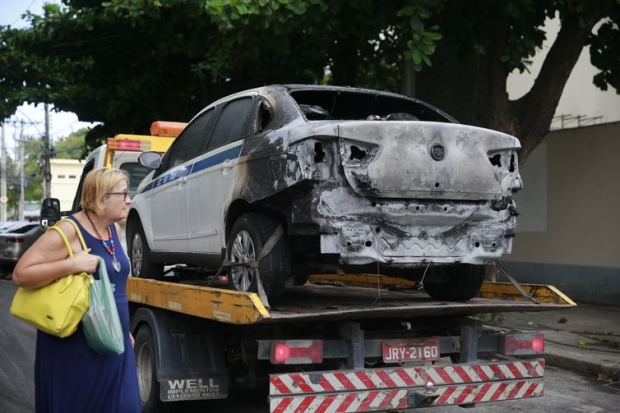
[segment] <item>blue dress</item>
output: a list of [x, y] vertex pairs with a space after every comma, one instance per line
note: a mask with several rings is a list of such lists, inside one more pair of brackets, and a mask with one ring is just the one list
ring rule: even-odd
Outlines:
[[87, 245], [91, 250], [91, 254], [98, 255], [104, 258], [110, 280], [115, 286], [114, 294], [125, 338], [125, 352], [120, 355], [98, 355], [88, 346], [81, 325], [75, 333], [63, 339], [38, 331], [35, 364], [35, 404], [37, 413], [141, 413], [141, 405], [138, 386], [136, 362], [129, 336], [129, 313], [126, 292], [126, 283], [130, 268], [128, 259], [122, 250], [120, 240], [113, 225], [111, 229], [116, 249], [116, 256], [122, 266], [118, 274], [112, 265], [112, 257], [104, 248], [100, 240], [90, 235], [75, 218], [69, 217], [78, 224]]

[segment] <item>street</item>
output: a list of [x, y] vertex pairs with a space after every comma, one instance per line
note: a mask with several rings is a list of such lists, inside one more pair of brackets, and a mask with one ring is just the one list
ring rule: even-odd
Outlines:
[[[9, 308], [16, 287], [9, 280], [0, 280], [0, 344], [0, 410], [4, 413], [33, 413], [34, 409], [33, 368], [34, 361], [35, 331], [10, 315]], [[545, 394], [542, 398], [476, 405], [475, 411], [480, 412], [544, 412], [587, 413], [610, 412], [617, 411], [620, 392], [620, 386], [616, 383], [611, 385], [578, 375], [569, 371], [547, 366], [545, 381]], [[260, 413], [268, 411], [265, 393], [254, 392], [250, 395], [231, 395], [231, 400], [213, 402], [191, 403], [192, 411], [243, 412]], [[463, 412], [462, 408], [456, 406], [452, 407], [432, 408], [431, 412], [438, 413]], [[188, 412], [189, 405], [182, 403], [168, 405], [170, 412]]]

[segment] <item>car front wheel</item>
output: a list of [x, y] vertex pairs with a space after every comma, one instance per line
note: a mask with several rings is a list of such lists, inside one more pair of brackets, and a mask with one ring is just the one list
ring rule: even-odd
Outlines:
[[[228, 237], [227, 250], [227, 259], [234, 263], [249, 263], [257, 260], [265, 244], [280, 224], [278, 220], [266, 215], [257, 213], [245, 213], [236, 220]], [[290, 269], [290, 253], [287, 238], [284, 234], [278, 241], [267, 256], [262, 260], [259, 267], [262, 284], [269, 303], [273, 306], [281, 297]], [[258, 292], [257, 275], [255, 269], [242, 266], [234, 266], [230, 268], [228, 278], [230, 287], [239, 291], [245, 291]]]
[[148, 278], [160, 280], [163, 279], [163, 264], [152, 264], [150, 257], [150, 249], [148, 245], [144, 231], [140, 223], [134, 220], [127, 227], [129, 257], [131, 265], [132, 276], [140, 278]]

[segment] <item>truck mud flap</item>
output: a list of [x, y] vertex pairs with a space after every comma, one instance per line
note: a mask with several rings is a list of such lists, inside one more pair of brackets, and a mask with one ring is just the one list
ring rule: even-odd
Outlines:
[[277, 413], [320, 412], [364, 412], [446, 405], [469, 405], [477, 403], [522, 399], [542, 396], [544, 392], [543, 376], [545, 363], [543, 359], [484, 363], [458, 364], [440, 367], [434, 366], [352, 370], [324, 372], [278, 374], [270, 376], [270, 392], [269, 396], [270, 412]]

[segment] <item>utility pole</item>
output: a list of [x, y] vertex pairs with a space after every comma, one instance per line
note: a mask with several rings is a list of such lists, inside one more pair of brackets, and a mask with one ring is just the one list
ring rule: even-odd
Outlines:
[[21, 126], [19, 144], [20, 151], [19, 156], [20, 161], [19, 162], [19, 183], [20, 187], [18, 209], [18, 219], [23, 222], [24, 218], [24, 145], [24, 122], [22, 119]]
[[2, 125], [0, 157], [0, 221], [7, 221], [7, 195], [6, 178], [6, 151], [5, 128], [5, 124], [3, 121]]
[[45, 134], [43, 138], [44, 154], [44, 165], [43, 169], [44, 175], [44, 194], [43, 199], [51, 197], [51, 183], [52, 175], [51, 177], [50, 158], [50, 136], [49, 113], [49, 104], [46, 103], [44, 106], [45, 110]]

